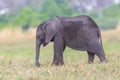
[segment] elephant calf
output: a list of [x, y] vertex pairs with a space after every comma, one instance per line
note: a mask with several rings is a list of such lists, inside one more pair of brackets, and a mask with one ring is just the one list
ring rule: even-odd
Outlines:
[[46, 21], [45, 21], [38, 26], [36, 33], [36, 66], [40, 66], [39, 59], [39, 52], [40, 46], [42, 43], [44, 47], [45, 46], [51, 41], [52, 42], [54, 42], [54, 51], [53, 64], [56, 65], [62, 65], [64, 64], [63, 57], [63, 52], [67, 46], [73, 49], [78, 50], [87, 51], [88, 55], [88, 63], [92, 63], [94, 59], [94, 57], [96, 54], [99, 58], [101, 62], [107, 62], [107, 60], [105, 56], [103, 48], [101, 39], [101, 35], [100, 30], [96, 23], [89, 17], [84, 15], [80, 15], [82, 16], [68, 17], [55, 17]]

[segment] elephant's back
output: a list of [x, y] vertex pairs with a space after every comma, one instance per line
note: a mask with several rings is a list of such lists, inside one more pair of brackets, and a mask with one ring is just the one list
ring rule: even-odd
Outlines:
[[91, 24], [96, 26], [88, 26], [91, 27], [98, 28], [98, 26], [92, 18], [86, 15], [78, 15], [80, 16], [68, 17], [59, 17], [59, 19], [60, 19], [62, 23], [70, 22], [74, 22], [75, 23], [79, 22], [85, 25], [85, 24], [90, 25]]

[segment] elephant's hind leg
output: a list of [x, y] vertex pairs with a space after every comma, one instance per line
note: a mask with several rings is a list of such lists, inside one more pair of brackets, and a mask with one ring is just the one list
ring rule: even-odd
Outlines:
[[93, 50], [92, 53], [93, 53], [98, 56], [98, 57], [100, 60], [100, 62], [107, 62], [107, 60], [105, 56], [104, 50], [103, 50], [102, 46], [99, 41], [94, 41], [94, 44], [93, 42], [91, 50]]
[[89, 64], [93, 63], [95, 54], [88, 51], [87, 50], [88, 56], [88, 62]]
[[108, 62], [106, 58], [104, 53], [102, 51], [101, 53], [97, 53], [98, 58], [99, 56], [100, 62], [104, 63]]

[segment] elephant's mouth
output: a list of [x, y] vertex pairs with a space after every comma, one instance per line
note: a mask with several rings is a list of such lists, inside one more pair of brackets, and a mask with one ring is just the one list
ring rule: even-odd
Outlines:
[[43, 46], [45, 46], [49, 43], [45, 43], [44, 41]]
[[44, 42], [46, 41], [45, 40], [41, 40], [42, 45], [45, 46], [49, 43]]

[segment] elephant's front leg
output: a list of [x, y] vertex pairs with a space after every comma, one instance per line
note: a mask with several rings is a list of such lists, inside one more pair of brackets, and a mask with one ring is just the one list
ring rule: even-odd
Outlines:
[[63, 51], [65, 47], [64, 46], [64, 41], [61, 34], [57, 34], [54, 38], [54, 54], [53, 61], [53, 65], [63, 65], [64, 64], [63, 57]]

